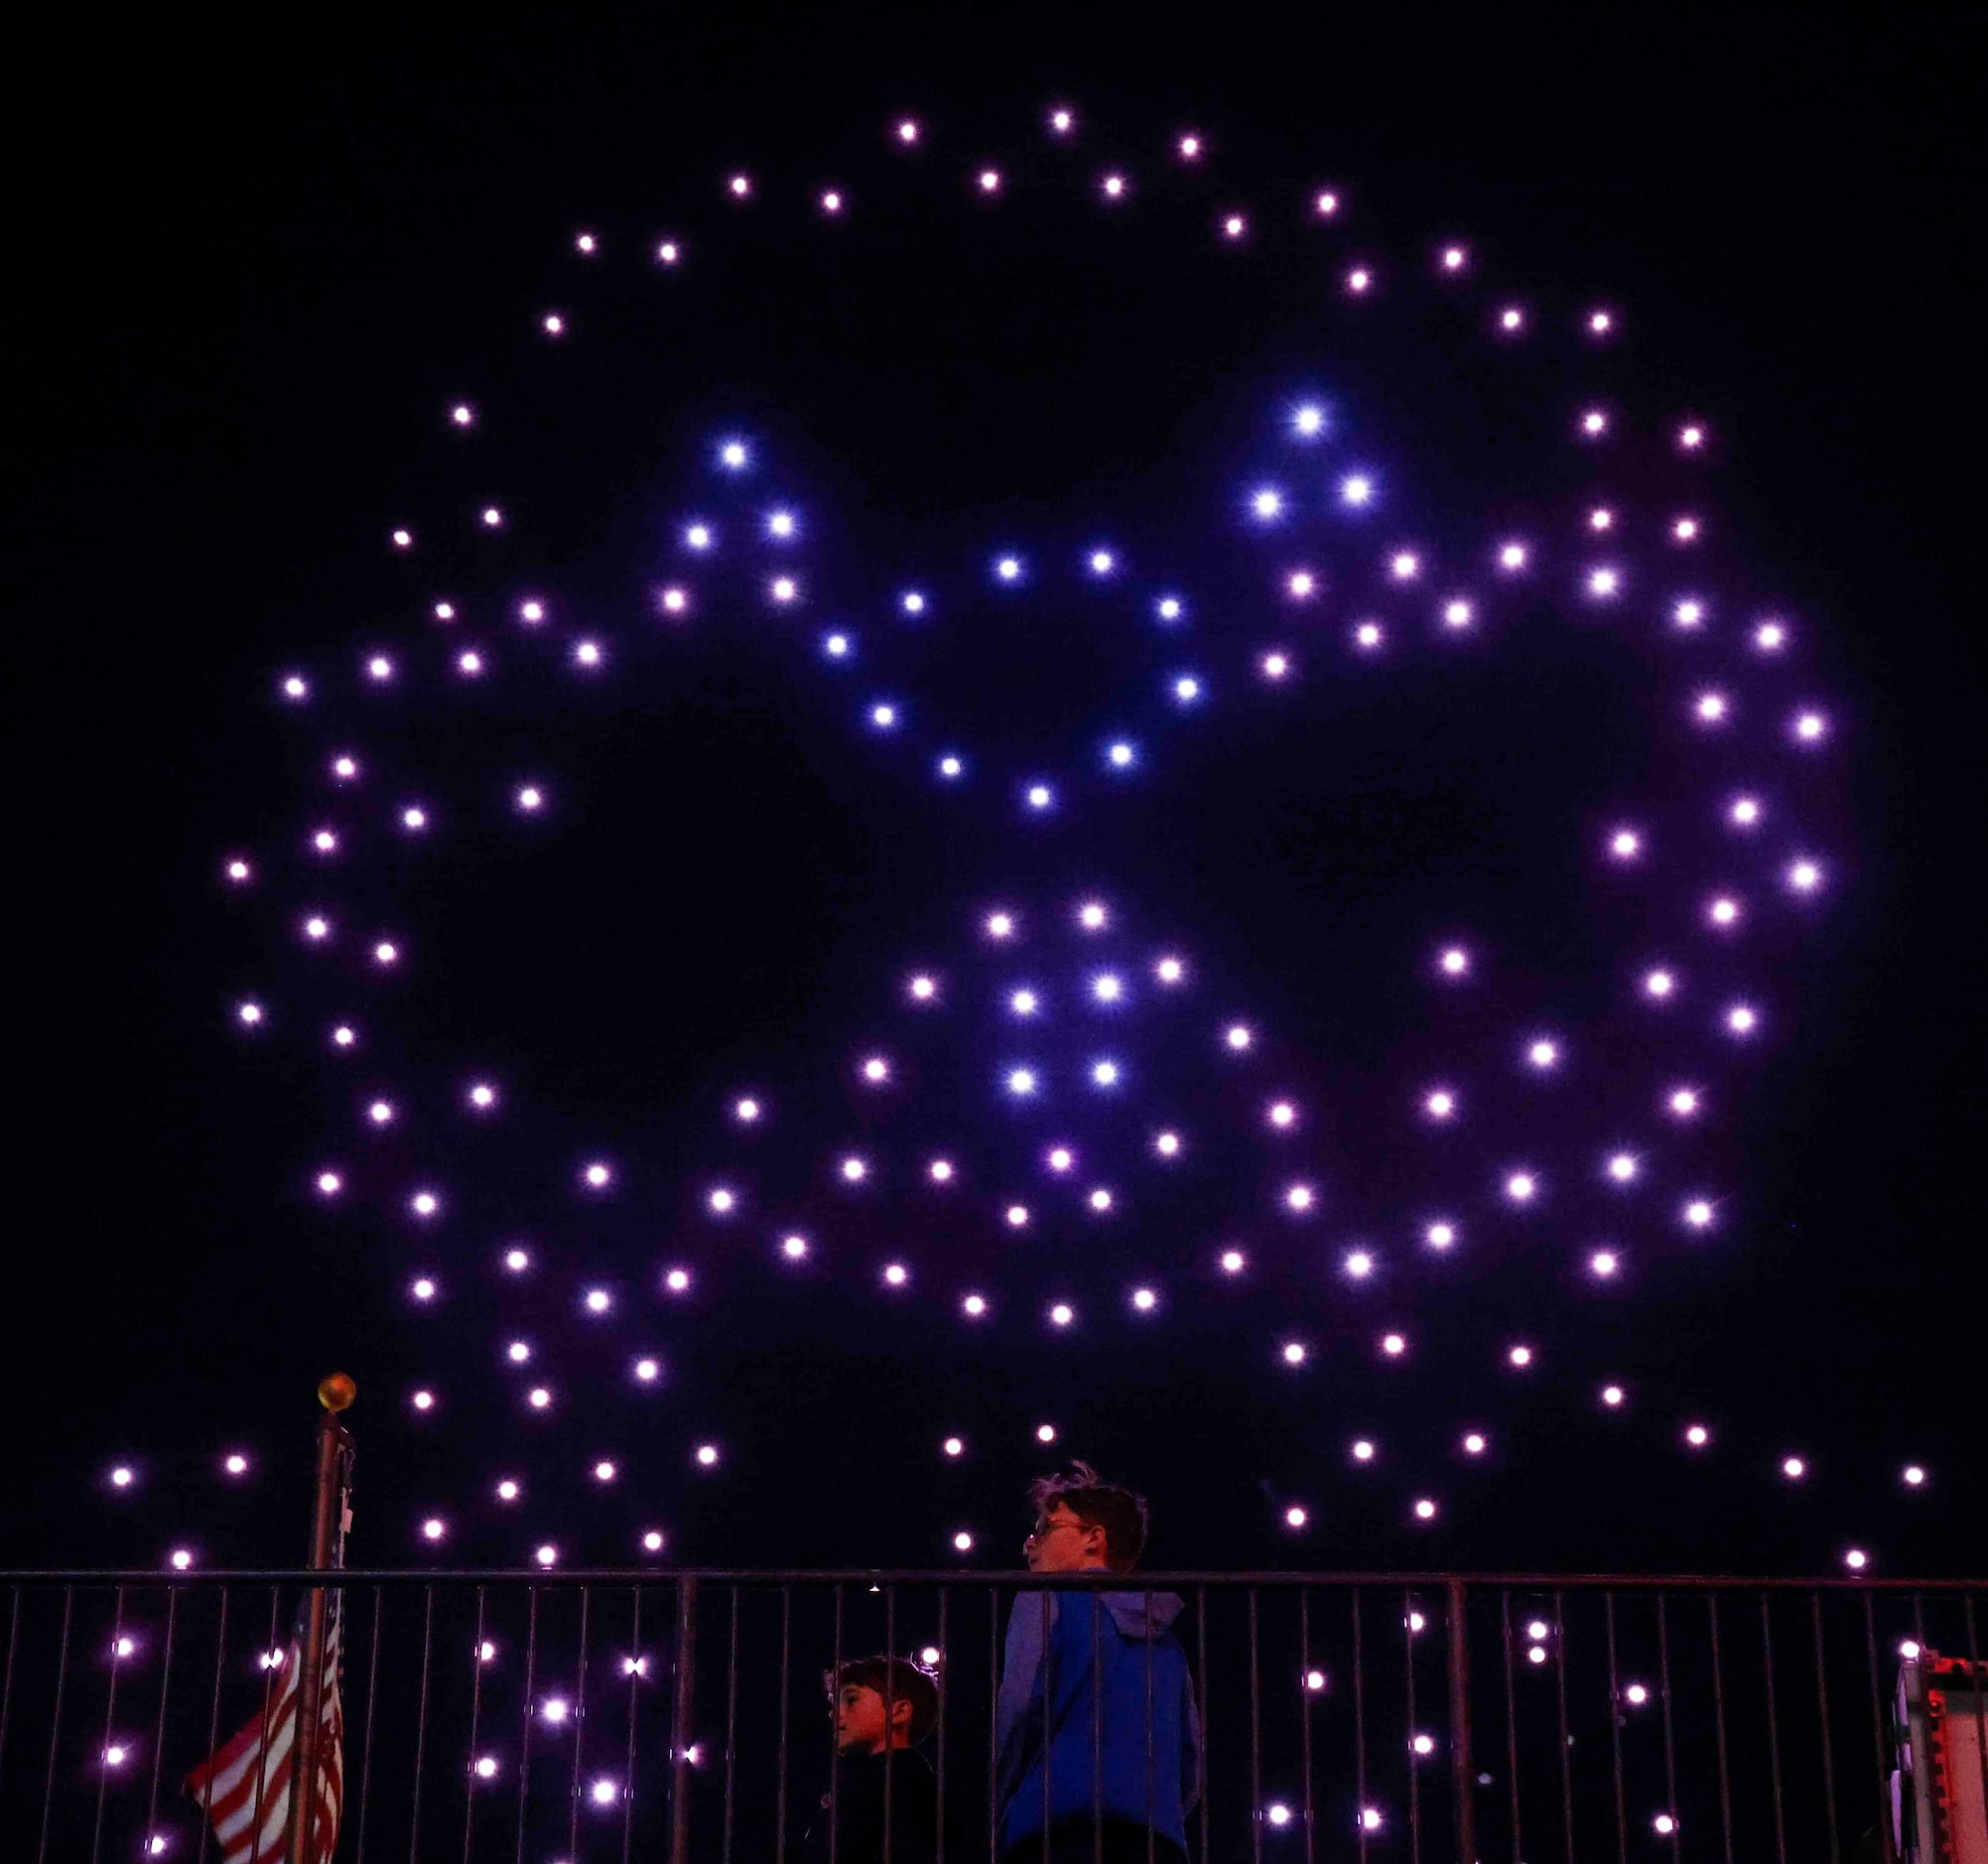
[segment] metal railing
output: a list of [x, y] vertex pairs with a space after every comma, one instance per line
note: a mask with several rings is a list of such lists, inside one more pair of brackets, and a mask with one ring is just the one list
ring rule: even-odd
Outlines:
[[[899, 1864], [1002, 1856], [995, 1733], [1004, 1643], [1017, 1594], [1077, 1590], [1182, 1596], [1177, 1625], [1206, 1751], [1205, 1789], [1186, 1818], [1186, 1851], [1198, 1864], [1397, 1858], [1413, 1864], [1692, 1858], [1740, 1864], [1988, 1858], [1988, 1754], [1979, 1713], [1988, 1583], [1463, 1574], [1090, 1574], [1046, 1582], [1021, 1573], [346, 1571], [341, 1574], [342, 1860], [508, 1859], [513, 1864], [822, 1858], [861, 1864], [845, 1839], [849, 1760], [836, 1756], [825, 1677], [856, 1657], [889, 1653], [924, 1664], [937, 1681], [936, 1723], [905, 1766], [930, 1769], [930, 1830], [887, 1832]], [[218, 1859], [222, 1848], [183, 1787], [184, 1776], [270, 1701], [311, 1572], [259, 1571], [172, 1577], [152, 1572], [0, 1574], [6, 1648], [0, 1685], [0, 1859]], [[1071, 1856], [1108, 1857], [1104, 1825], [1080, 1819]], [[1949, 1736], [1936, 1755], [1913, 1731], [1928, 1712]], [[1139, 1855], [1173, 1855], [1139, 1830]]]

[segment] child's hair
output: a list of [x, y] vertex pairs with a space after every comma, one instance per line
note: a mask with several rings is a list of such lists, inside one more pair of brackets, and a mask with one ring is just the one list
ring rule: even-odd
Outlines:
[[938, 1710], [938, 1692], [933, 1675], [907, 1658], [878, 1655], [847, 1660], [836, 1672], [826, 1672], [823, 1679], [832, 1697], [839, 1696], [841, 1689], [852, 1684], [870, 1688], [890, 1704], [893, 1715], [896, 1703], [910, 1703], [909, 1739], [916, 1744], [935, 1726]]
[[1130, 1570], [1141, 1557], [1148, 1531], [1149, 1508], [1145, 1499], [1127, 1489], [1103, 1482], [1094, 1469], [1084, 1461], [1073, 1461], [1068, 1473], [1039, 1477], [1030, 1487], [1030, 1500], [1039, 1516], [1061, 1502], [1084, 1525], [1099, 1528], [1105, 1531], [1107, 1565], [1114, 1570]]

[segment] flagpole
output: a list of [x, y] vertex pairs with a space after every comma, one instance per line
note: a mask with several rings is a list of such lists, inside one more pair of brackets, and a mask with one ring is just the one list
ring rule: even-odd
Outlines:
[[[301, 1653], [296, 1735], [285, 1864], [311, 1864], [310, 1840], [315, 1819], [321, 1739], [321, 1715], [329, 1593], [314, 1587], [308, 1594]], [[318, 1426], [314, 1510], [309, 1566], [318, 1572], [331, 1568], [347, 1523], [343, 1500], [353, 1440], [337, 1419], [357, 1396], [354, 1382], [341, 1372], [324, 1379], [317, 1391], [323, 1413]]]

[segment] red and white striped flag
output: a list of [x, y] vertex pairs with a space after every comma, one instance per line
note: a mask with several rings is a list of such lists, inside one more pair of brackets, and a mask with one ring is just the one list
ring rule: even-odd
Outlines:
[[[265, 1711], [251, 1718], [230, 1740], [187, 1777], [187, 1790], [206, 1810], [221, 1847], [221, 1864], [282, 1864], [287, 1840], [297, 1732], [304, 1616], [300, 1610], [298, 1626], [281, 1662], [277, 1688]], [[340, 1689], [341, 1596], [334, 1594], [327, 1628], [321, 1700], [316, 1801], [304, 1854], [306, 1864], [329, 1864], [337, 1838], [342, 1796], [342, 1719]]]

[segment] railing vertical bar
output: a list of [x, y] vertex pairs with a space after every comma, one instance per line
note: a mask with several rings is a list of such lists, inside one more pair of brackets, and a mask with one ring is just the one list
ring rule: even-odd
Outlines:
[[1669, 1847], [1674, 1854], [1679, 1850], [1679, 1831], [1672, 1699], [1667, 1629], [1667, 1602], [1665, 1593], [1659, 1589], [1657, 1596], [1657, 1616], [1659, 1664], [1659, 1686], [1665, 1781], [1665, 1808], [1673, 1821]]
[[997, 1775], [998, 1695], [1000, 1676], [999, 1599], [997, 1586], [989, 1588], [989, 1734], [988, 1757], [989, 1864], [996, 1864], [1003, 1809], [997, 1797]]
[[416, 1864], [419, 1850], [421, 1805], [428, 1720], [435, 1591], [433, 1585], [424, 1587], [423, 1635], [410, 1820], [409, 1864]]
[[1365, 1691], [1361, 1588], [1352, 1588], [1351, 1613], [1356, 1762], [1356, 1825], [1358, 1853], [1362, 1864], [1366, 1864], [1369, 1849], [1367, 1753], [1365, 1711]]
[[156, 1834], [158, 1797], [177, 1623], [178, 1588], [168, 1588], [168, 1611], [163, 1648], [159, 1704], [156, 1718], [143, 1843], [146, 1855], [150, 1855], [152, 1842]]
[[1830, 1864], [1840, 1864], [1840, 1849], [1833, 1773], [1833, 1758], [1826, 1674], [1826, 1663], [1820, 1593], [1810, 1589], [1811, 1618], [1816, 1675], [1824, 1797], [1827, 1813]]
[[104, 1731], [96, 1760], [97, 1786], [90, 1852], [90, 1864], [99, 1864], [103, 1815], [108, 1783], [108, 1770], [104, 1757], [114, 1731], [114, 1719], [117, 1685], [121, 1665], [116, 1653], [121, 1636], [127, 1588], [121, 1585], [115, 1591], [111, 1659], [107, 1680]]
[[893, 1823], [894, 1709], [896, 1697], [895, 1644], [896, 1626], [896, 1587], [892, 1583], [885, 1586], [885, 1625], [883, 1709], [884, 1713], [882, 1864], [891, 1864], [894, 1838]]
[[1732, 1811], [1717, 1592], [1707, 1592], [1709, 1640], [1723, 1850], [1724, 1864], [1733, 1864]]
[[[1093, 1589], [1085, 1594], [1088, 1610], [1091, 1643], [1089, 1679], [1092, 1704], [1091, 1754], [1092, 1760], [1092, 1815], [1094, 1864], [1104, 1864], [1103, 1809], [1103, 1726], [1102, 1624], [1105, 1610], [1101, 1595]], [[883, 1864], [890, 1864], [887, 1854]]]
[[533, 1584], [527, 1590], [527, 1632], [520, 1725], [520, 1753], [514, 1858], [514, 1864], [522, 1864], [527, 1820], [536, 1664], [537, 1624], [541, 1589]]
[[951, 1651], [949, 1639], [950, 1587], [942, 1584], [938, 1589], [936, 1638], [939, 1658], [935, 1678], [935, 1827], [933, 1835], [935, 1864], [945, 1864], [946, 1812], [946, 1732]]
[[1519, 1778], [1510, 1590], [1502, 1590], [1500, 1596], [1502, 1658], [1512, 1854], [1515, 1864], [1523, 1864], [1523, 1821]]
[[1050, 1742], [1053, 1731], [1052, 1713], [1055, 1696], [1054, 1651], [1052, 1637], [1052, 1616], [1055, 1605], [1054, 1595], [1045, 1588], [1039, 1595], [1040, 1648], [1042, 1655], [1042, 1738], [1040, 1754], [1042, 1823], [1040, 1841], [1041, 1864], [1051, 1864], [1052, 1775], [1050, 1760]]
[[356, 1812], [355, 1864], [363, 1864], [373, 1749], [374, 1726], [384, 1596], [383, 1588], [376, 1584], [373, 1588], [373, 1612], [369, 1653], [363, 1734], [361, 1744], [359, 1784]]
[[475, 1630], [469, 1657], [472, 1678], [468, 1739], [469, 1766], [464, 1769], [464, 1788], [463, 1850], [464, 1864], [468, 1864], [473, 1840], [473, 1818], [478, 1778], [474, 1763], [480, 1727], [481, 1650], [486, 1619], [486, 1587], [478, 1585], [475, 1592]]
[[1260, 1864], [1262, 1843], [1261, 1738], [1259, 1594], [1254, 1585], [1247, 1593], [1247, 1612], [1250, 1705], [1250, 1741], [1252, 1857]]
[[735, 1584], [730, 1588], [728, 1644], [728, 1672], [726, 1718], [726, 1743], [721, 1864], [730, 1864], [734, 1825], [735, 1772], [740, 1588]]
[[1313, 1708], [1310, 1684], [1310, 1588], [1301, 1588], [1299, 1594], [1300, 1663], [1298, 1680], [1302, 1745], [1302, 1774], [1305, 1864], [1315, 1864], [1316, 1816], [1312, 1746], [1313, 1738]]
[[1410, 1622], [1413, 1615], [1414, 1595], [1404, 1592], [1402, 1600], [1401, 1636], [1403, 1660], [1404, 1711], [1407, 1746], [1407, 1778], [1410, 1851], [1410, 1864], [1420, 1864], [1419, 1771], [1414, 1743], [1416, 1736], [1416, 1704], [1414, 1651], [1414, 1636]]
[[1612, 1750], [1614, 1806], [1617, 1840], [1618, 1864], [1627, 1864], [1627, 1825], [1622, 1738], [1623, 1715], [1615, 1621], [1615, 1594], [1612, 1588], [1604, 1592], [1604, 1613]]
[[[1197, 1666], [1199, 1702], [1198, 1722], [1201, 1738], [1204, 1776], [1208, 1773], [1209, 1737], [1208, 1593], [1206, 1585], [1202, 1583], [1196, 1590], [1197, 1640]], [[1209, 1841], [1212, 1790], [1212, 1779], [1202, 1779], [1198, 1805], [1201, 1864], [1211, 1864]]]
[[1476, 1864], [1477, 1856], [1474, 1793], [1475, 1787], [1469, 1700], [1469, 1660], [1466, 1589], [1463, 1581], [1452, 1576], [1446, 1583], [1447, 1661], [1453, 1810], [1458, 1864]]
[[569, 1828], [567, 1857], [577, 1859], [579, 1852], [579, 1827], [587, 1716], [587, 1676], [591, 1620], [591, 1587], [583, 1584], [580, 1590], [580, 1613], [574, 1709], [574, 1740], [570, 1784]]
[[792, 1586], [784, 1583], [781, 1588], [780, 1655], [776, 1758], [775, 1864], [785, 1864], [788, 1785], [790, 1754], [792, 1643]]
[[1154, 1826], [1155, 1760], [1154, 1713], [1155, 1678], [1154, 1673], [1153, 1594], [1148, 1590], [1142, 1598], [1142, 1621], [1147, 1630], [1143, 1641], [1144, 1674], [1144, 1790], [1143, 1800], [1146, 1830], [1146, 1864], [1155, 1864], [1156, 1842]]
[[1777, 1864], [1787, 1864], [1785, 1813], [1771, 1625], [1771, 1596], [1764, 1590], [1760, 1595], [1765, 1695], [1768, 1718], [1769, 1755], [1776, 1839]]
[[642, 1667], [646, 1661], [641, 1642], [642, 1587], [637, 1584], [630, 1587], [630, 1656], [627, 1661], [629, 1685], [626, 1730], [622, 1831], [622, 1864], [628, 1864], [631, 1855], [634, 1790], [637, 1777], [639, 1692], [644, 1674]]
[[1890, 1790], [1885, 1717], [1881, 1698], [1872, 1596], [1868, 1590], [1860, 1594], [1864, 1627], [1877, 1788], [1877, 1817], [1882, 1864], [1896, 1864], [1890, 1809]]
[[4, 1672], [0, 1672], [0, 1778], [3, 1778], [21, 1620], [23, 1608], [23, 1588], [18, 1583], [13, 1586], [10, 1613], [10, 1624]]
[[1563, 1594], [1557, 1590], [1552, 1594], [1559, 1765], [1565, 1864], [1574, 1864], [1575, 1852], [1569, 1731], [1567, 1709], [1566, 1645]]
[[[214, 1669], [212, 1684], [206, 1753], [211, 1754], [218, 1750], [218, 1739], [221, 1686], [223, 1681], [230, 1589], [222, 1586], [217, 1621]], [[203, 1804], [199, 1822], [196, 1864], [203, 1864], [211, 1825]]]
[[64, 1606], [55, 1693], [50, 1722], [50, 1740], [40, 1833], [37, 1856], [39, 1864], [46, 1856], [57, 1773], [62, 1711], [66, 1681], [66, 1670], [74, 1602], [74, 1586], [64, 1587]]
[[[256, 1783], [252, 1801], [250, 1831], [260, 1834], [264, 1821], [266, 1772], [271, 1724], [271, 1709], [277, 1671], [267, 1665], [268, 1655], [272, 1651], [279, 1626], [279, 1587], [271, 1586], [269, 1630], [263, 1649], [263, 1701], [259, 1726]], [[261, 1844], [258, 1835], [254, 1846]]]
[[[1977, 1732], [1976, 1748], [1984, 1825], [1984, 1835], [1988, 1835], [1988, 1675], [1984, 1675], [1978, 1645], [1973, 1596], [1965, 1593], [1962, 1600], [1971, 1677], [1976, 1696]], [[1925, 1648], [1922, 1632], [1922, 1650]]]
[[[839, 1837], [838, 1830], [840, 1752], [833, 1712], [829, 1729], [831, 1743], [828, 1847], [828, 1864], [837, 1864]], [[844, 1656], [845, 1596], [843, 1587], [839, 1584], [833, 1589], [833, 1625], [831, 1680], [839, 1703]]]

